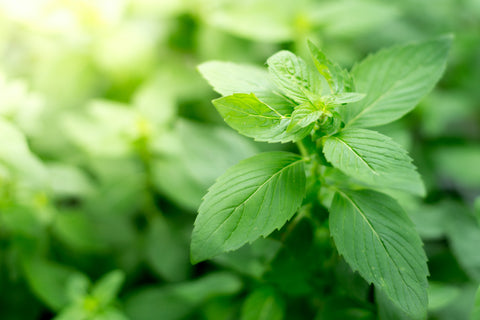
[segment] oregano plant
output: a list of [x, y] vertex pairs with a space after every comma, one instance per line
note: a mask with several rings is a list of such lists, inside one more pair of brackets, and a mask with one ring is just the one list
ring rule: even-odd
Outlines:
[[[331, 245], [353, 270], [375, 287], [375, 292], [381, 299], [389, 301], [399, 312], [413, 319], [425, 319], [427, 310], [428, 267], [421, 240], [410, 218], [394, 197], [401, 192], [419, 196], [425, 196], [425, 187], [407, 151], [389, 137], [378, 132], [373, 128], [397, 120], [413, 109], [434, 86], [444, 71], [452, 37], [446, 36], [428, 41], [389, 48], [369, 56], [348, 71], [330, 59], [310, 41], [308, 46], [312, 61], [306, 61], [289, 51], [280, 51], [267, 60], [268, 69], [255, 66], [216, 61], [207, 62], [199, 66], [200, 72], [221, 96], [212, 103], [228, 125], [243, 135], [258, 141], [273, 143], [294, 142], [298, 147], [299, 153], [282, 151], [264, 152], [239, 162], [220, 176], [204, 197], [194, 227], [191, 244], [191, 262], [197, 263], [236, 249], [285, 227], [296, 213], [324, 220], [333, 239]], [[323, 207], [328, 214], [322, 218], [310, 211]]]

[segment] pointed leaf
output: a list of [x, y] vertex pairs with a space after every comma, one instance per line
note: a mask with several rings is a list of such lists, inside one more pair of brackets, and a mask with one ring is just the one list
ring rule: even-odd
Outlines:
[[405, 191], [419, 195], [424, 195], [425, 191], [421, 178], [407, 153], [403, 148], [388, 137], [374, 131], [363, 129], [352, 128], [344, 130], [337, 134], [329, 137], [326, 139], [323, 151], [328, 161], [348, 175], [363, 182], [379, 188], [386, 187]]
[[400, 206], [391, 198], [384, 194], [369, 190], [361, 191], [339, 191], [335, 194], [330, 211], [330, 230], [338, 250], [352, 268], [360, 273], [368, 282], [373, 283], [396, 305], [414, 319], [424, 319], [426, 315], [427, 303], [427, 278], [428, 272], [425, 255], [420, 238], [416, 232], [413, 224]]
[[353, 79], [350, 75], [347, 70], [343, 69], [337, 64], [328, 59], [324, 53], [310, 41], [308, 41], [308, 45], [311, 56], [314, 61], [315, 65], [317, 69], [320, 73], [327, 81], [333, 94], [340, 93], [344, 91], [350, 91], [353, 87]]
[[355, 79], [356, 91], [366, 93], [367, 97], [360, 102], [344, 110], [344, 119], [348, 126], [363, 127], [370, 127], [377, 126], [391, 122], [401, 117], [413, 109], [418, 103], [434, 86], [440, 78], [445, 68], [448, 52], [452, 41], [452, 37], [442, 37], [435, 40], [383, 50], [376, 54], [368, 57], [353, 69], [352, 73]]
[[217, 110], [224, 119], [233, 129], [246, 136], [253, 138], [258, 141], [277, 142], [285, 142], [301, 140], [311, 132], [313, 125], [304, 128], [300, 127], [287, 132], [286, 130], [290, 122], [289, 116], [283, 114], [278, 110], [262, 102], [253, 94], [235, 94], [212, 101]]
[[91, 295], [98, 300], [101, 305], [105, 306], [113, 302], [119, 292], [122, 285], [125, 280], [125, 273], [120, 270], [114, 270], [105, 275], [100, 279], [95, 284], [92, 289]]
[[262, 236], [266, 236], [276, 229], [282, 227], [293, 215], [300, 206], [305, 195], [305, 188], [306, 180], [303, 161], [301, 157], [293, 153], [281, 152], [269, 152], [260, 154], [242, 161], [225, 172], [209, 190], [200, 207], [193, 231], [191, 247], [191, 260], [195, 263], [212, 257], [220, 253], [237, 249], [246, 243], [251, 242]]
[[307, 127], [318, 120], [323, 113], [323, 112], [316, 107], [310, 103], [305, 103], [296, 107], [291, 116], [291, 122], [287, 128], [287, 132], [293, 131], [298, 129]]
[[253, 93], [262, 102], [275, 108], [281, 113], [291, 113], [293, 108], [293, 104], [291, 100], [279, 93], [278, 90], [272, 82], [269, 74], [267, 70], [253, 65], [216, 61], [210, 61], [197, 66], [203, 77], [210, 83], [215, 90], [223, 96], [227, 96], [237, 93]]
[[305, 61], [289, 51], [280, 51], [272, 56], [267, 60], [268, 68], [272, 79], [276, 86], [282, 90], [287, 96], [299, 103], [301, 103], [309, 101], [309, 95], [321, 94], [321, 77], [316, 71], [308, 66]]

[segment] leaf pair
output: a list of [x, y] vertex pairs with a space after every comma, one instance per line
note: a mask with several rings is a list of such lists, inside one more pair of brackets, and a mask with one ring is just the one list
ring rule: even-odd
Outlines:
[[[327, 160], [335, 167], [351, 177], [375, 188], [381, 189], [385, 188], [401, 190], [423, 196], [425, 191], [422, 181], [406, 151], [389, 138], [379, 133], [361, 128], [386, 124], [399, 118], [412, 109], [418, 102], [437, 82], [444, 68], [450, 42], [450, 38], [440, 38], [428, 42], [389, 49], [369, 57], [354, 68], [353, 72], [358, 90], [366, 93], [366, 99], [340, 110], [347, 127], [336, 134], [325, 138], [323, 151]], [[400, 206], [392, 199], [384, 194], [367, 190], [362, 191], [338, 190], [335, 195], [330, 210], [330, 229], [338, 250], [352, 268], [357, 271], [370, 283], [374, 283], [379, 291], [379, 295], [384, 295], [409, 316], [415, 319], [425, 319], [427, 304], [427, 279], [428, 271], [421, 241], [410, 220]]]

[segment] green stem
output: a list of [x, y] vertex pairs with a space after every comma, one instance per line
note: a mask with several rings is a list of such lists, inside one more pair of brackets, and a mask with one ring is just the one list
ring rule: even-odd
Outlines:
[[303, 141], [301, 140], [300, 140], [296, 142], [298, 148], [303, 158], [304, 157], [306, 159], [310, 159], [310, 155]]

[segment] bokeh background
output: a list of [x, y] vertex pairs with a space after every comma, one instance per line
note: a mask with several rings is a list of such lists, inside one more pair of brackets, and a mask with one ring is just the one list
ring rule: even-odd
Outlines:
[[[445, 75], [434, 91], [408, 116], [378, 130], [391, 136], [409, 150], [429, 190], [426, 199], [406, 198], [401, 201], [424, 239], [431, 275], [429, 312], [432, 319], [468, 319], [480, 278], [480, 227], [480, 0], [295, 0], [0, 0], [0, 320], [38, 319], [94, 320], [147, 319], [240, 319], [246, 299], [259, 283], [273, 284], [283, 293], [283, 319], [328, 319], [320, 293], [315, 291], [316, 269], [282, 250], [283, 244], [273, 239], [259, 241], [238, 251], [192, 267], [189, 261], [189, 239], [198, 206], [209, 185], [231, 165], [262, 150], [295, 149], [290, 145], [258, 144], [242, 137], [225, 125], [209, 101], [217, 96], [195, 69], [199, 63], [213, 59], [261, 65], [275, 52], [284, 48], [307, 58], [306, 39], [313, 40], [334, 60], [349, 68], [365, 56], [387, 46], [453, 33], [455, 38]], [[359, 308], [350, 319], [372, 319], [374, 313]], [[332, 305], [340, 309], [352, 306], [336, 300]]]

